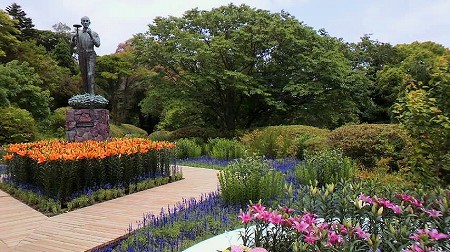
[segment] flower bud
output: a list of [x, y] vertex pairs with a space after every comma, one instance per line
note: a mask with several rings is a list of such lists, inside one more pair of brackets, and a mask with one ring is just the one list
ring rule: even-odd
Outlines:
[[356, 208], [360, 210], [362, 207], [362, 200], [357, 200], [359, 201], [355, 201], [354, 204], [356, 207]]
[[381, 217], [383, 213], [383, 207], [380, 207], [377, 212], [378, 217]]
[[335, 184], [333, 183], [327, 185], [327, 190], [330, 192], [328, 193], [333, 193], [333, 192], [335, 188]]
[[348, 219], [344, 219], [343, 224], [344, 226], [348, 228], [352, 227], [352, 220], [350, 219], [346, 220]]
[[389, 229], [392, 234], [395, 234], [396, 232], [393, 226], [391, 225], [393, 224], [389, 224]]

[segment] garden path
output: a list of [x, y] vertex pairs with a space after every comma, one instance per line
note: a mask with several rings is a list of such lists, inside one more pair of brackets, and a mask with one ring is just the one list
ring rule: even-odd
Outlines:
[[86, 251], [126, 235], [130, 224], [136, 227], [136, 223], [142, 220], [143, 214], [152, 213], [159, 214], [162, 208], [171, 207], [184, 198], [198, 197], [202, 194], [218, 190], [217, 170], [187, 167], [183, 166], [183, 180], [129, 195], [52, 217], [46, 217], [0, 190], [0, 251], [44, 251], [48, 252], [55, 251]]

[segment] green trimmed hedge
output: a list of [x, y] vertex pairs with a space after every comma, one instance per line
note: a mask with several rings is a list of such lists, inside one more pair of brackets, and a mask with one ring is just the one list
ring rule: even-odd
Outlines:
[[129, 124], [120, 124], [118, 125], [110, 123], [110, 134], [112, 138], [129, 137], [147, 137], [148, 133], [144, 130], [136, 126]]
[[413, 148], [410, 136], [402, 129], [400, 125], [392, 124], [362, 124], [360, 125], [352, 125], [344, 126], [332, 131], [327, 137], [328, 144], [333, 148], [337, 148], [342, 150], [344, 155], [353, 159], [360, 165], [370, 170], [379, 167], [388, 168], [389, 171], [398, 171], [406, 167]]
[[328, 130], [310, 126], [298, 125], [291, 125], [289, 126], [271, 126], [259, 129], [252, 130], [241, 137], [241, 141], [251, 153], [258, 155], [262, 155], [275, 158], [296, 157], [302, 158], [307, 145], [304, 143], [309, 139], [326, 136], [329, 132]]

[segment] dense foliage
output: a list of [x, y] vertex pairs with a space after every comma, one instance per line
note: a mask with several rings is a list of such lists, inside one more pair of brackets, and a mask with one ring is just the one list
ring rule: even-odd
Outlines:
[[[332, 127], [350, 121], [357, 120], [359, 107], [365, 102], [366, 87], [362, 72], [352, 70], [350, 63], [341, 50], [342, 43], [333, 38], [320, 35], [285, 12], [272, 14], [267, 11], [253, 9], [246, 5], [236, 6], [231, 4], [207, 11], [189, 10], [181, 17], [156, 18], [155, 23], [150, 25], [147, 33], [136, 36], [133, 40], [140, 62], [154, 68], [156, 72], [153, 79], [154, 84], [141, 104], [145, 113], [160, 116], [161, 126], [169, 129], [188, 123], [201, 126], [209, 125], [229, 130], [263, 124], [269, 119], [273, 123], [282, 122], [291, 124], [308, 122], [313, 125]], [[334, 99], [337, 95], [341, 99]]]
[[[129, 237], [114, 249], [108, 248], [103, 251], [157, 250], [181, 251], [188, 246], [209, 237], [243, 225], [247, 229], [241, 234], [249, 247], [262, 246], [270, 251], [424, 251], [428, 250], [443, 251], [450, 249], [450, 225], [448, 216], [450, 191], [439, 188], [427, 189], [419, 185], [380, 184], [372, 179], [357, 180], [327, 184], [321, 187], [303, 184], [293, 176], [298, 162], [293, 160], [273, 161], [265, 160], [266, 164], [284, 174], [285, 181], [290, 184], [275, 200], [261, 202], [248, 206], [248, 211], [242, 211], [238, 214], [237, 209], [221, 201], [217, 193], [214, 197], [202, 198], [203, 204], [184, 204], [169, 209], [157, 216], [145, 216], [139, 227], [146, 226], [131, 233]], [[238, 224], [228, 215], [212, 230], [210, 220], [219, 220], [223, 213], [217, 209], [226, 209], [227, 214], [234, 213], [242, 224]], [[200, 220], [193, 216], [201, 216]], [[196, 223], [202, 223], [201, 228]], [[382, 180], [386, 177], [381, 175]]]
[[337, 182], [350, 180], [356, 177], [358, 169], [354, 161], [347, 157], [343, 156], [342, 151], [338, 150], [323, 150], [316, 153], [309, 153], [305, 156], [305, 160], [297, 165], [296, 170], [296, 177], [302, 184], [316, 184], [319, 186], [323, 186], [326, 184], [337, 183]]
[[244, 205], [251, 200], [256, 202], [260, 199], [268, 200], [282, 194], [284, 183], [283, 175], [279, 172], [274, 170], [270, 166], [266, 161], [259, 157], [248, 157], [229, 163], [224, 169], [220, 171], [218, 176], [221, 190], [221, 196], [227, 204]]
[[187, 158], [194, 158], [198, 157], [202, 155], [202, 146], [196, 141], [192, 139], [187, 139], [183, 138], [176, 141], [176, 145], [175, 152], [176, 158], [182, 159]]
[[31, 115], [28, 111], [23, 109], [12, 107], [6, 107], [4, 108], [0, 108], [0, 143], [12, 143], [34, 141], [37, 136], [37, 130], [36, 126], [35, 121]]
[[445, 182], [450, 182], [450, 76], [450, 51], [446, 51], [445, 56], [438, 57], [428, 63], [431, 69], [431, 76], [427, 76], [430, 80], [426, 81], [411, 79], [405, 83], [404, 95], [395, 106], [395, 111], [399, 120], [410, 134], [416, 139], [415, 152], [413, 165], [417, 173], [426, 178], [441, 177]]
[[[356, 160], [361, 164], [389, 167], [389, 170], [401, 170], [404, 166], [429, 182], [438, 177], [448, 184], [449, 164], [448, 48], [432, 42], [393, 45], [375, 40], [366, 35], [356, 44], [329, 36], [325, 30], [314, 30], [284, 11], [280, 13], [272, 13], [245, 5], [238, 6], [231, 4], [208, 10], [189, 9], [180, 17], [157, 17], [147, 31], [136, 35], [118, 46], [116, 53], [98, 57], [96, 73], [97, 92], [109, 100], [112, 123], [137, 125], [150, 133], [155, 129], [173, 132], [156, 136], [172, 141], [181, 138], [202, 137], [204, 142], [211, 138], [224, 137], [230, 138], [242, 136], [236, 133], [256, 127], [298, 124], [313, 126], [323, 129], [332, 129], [351, 123], [367, 122], [373, 124], [399, 122], [412, 138], [411, 143], [417, 148], [411, 153], [392, 154], [404, 143], [376, 143], [375, 147], [382, 146], [392, 148], [385, 151], [375, 150], [377, 157], [373, 159]], [[38, 130], [37, 137], [62, 137], [61, 128], [55, 127], [54, 121], [69, 99], [81, 89], [79, 72], [69, 44], [72, 29], [63, 23], [54, 24], [53, 31], [38, 30], [34, 26], [33, 21], [18, 4], [12, 4], [0, 12], [0, 107], [6, 109], [11, 107], [24, 109], [31, 113]], [[295, 156], [303, 158], [306, 150], [319, 150], [329, 146], [323, 134], [314, 132], [290, 133], [291, 129], [284, 129], [271, 135], [262, 133], [261, 137], [271, 139], [266, 147], [259, 144], [256, 134], [250, 151], [275, 157]], [[406, 165], [403, 159], [404, 155], [410, 155]], [[0, 135], [6, 135], [4, 128], [0, 128]], [[8, 143], [0, 139], [0, 144]]]
[[217, 138], [209, 139], [206, 147], [207, 151], [206, 151], [209, 156], [217, 159], [224, 160], [230, 160], [240, 158], [244, 156], [244, 147], [239, 141], [231, 139]]
[[310, 126], [298, 125], [291, 125], [289, 126], [271, 126], [249, 131], [248, 133], [244, 134], [241, 138], [242, 143], [248, 148], [249, 152], [258, 155], [262, 155], [275, 158], [296, 157], [302, 158], [305, 150], [307, 146], [305, 142], [309, 139], [325, 137], [329, 132], [328, 130]]
[[378, 168], [386, 168], [386, 170], [397, 171], [408, 168], [408, 160], [411, 154], [413, 147], [412, 140], [405, 130], [400, 125], [394, 124], [362, 124], [360, 125], [352, 125], [344, 126], [334, 130], [327, 136], [328, 144], [332, 147], [342, 149], [345, 156], [347, 156], [358, 162], [358, 164], [370, 170]]

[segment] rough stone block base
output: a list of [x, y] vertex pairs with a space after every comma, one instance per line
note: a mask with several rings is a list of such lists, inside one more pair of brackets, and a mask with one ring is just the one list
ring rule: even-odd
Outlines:
[[66, 118], [66, 131], [67, 137], [69, 142], [82, 142], [88, 140], [95, 140], [99, 141], [106, 140], [110, 139], [109, 128], [109, 111], [106, 109], [72, 109], [67, 111]]

